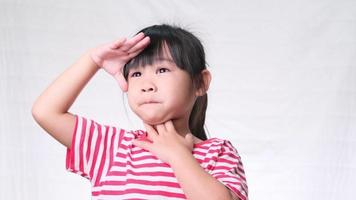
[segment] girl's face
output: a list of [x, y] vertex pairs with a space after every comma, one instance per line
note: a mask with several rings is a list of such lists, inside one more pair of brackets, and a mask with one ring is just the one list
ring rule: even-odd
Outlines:
[[169, 120], [183, 119], [187, 121], [189, 120], [190, 113], [196, 99], [196, 93], [189, 74], [185, 71], [176, 66], [169, 53], [167, 50], [162, 59], [156, 59], [152, 65], [148, 65], [143, 67], [141, 66], [130, 69], [128, 75], [128, 101], [131, 108], [145, 123], [153, 125], [160, 124]]

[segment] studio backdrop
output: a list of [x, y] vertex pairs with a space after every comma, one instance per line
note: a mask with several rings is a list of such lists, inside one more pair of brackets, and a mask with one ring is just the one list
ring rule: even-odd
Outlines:
[[[65, 170], [65, 148], [42, 129], [32, 118], [31, 109], [35, 100], [55, 78], [78, 59], [85, 50], [121, 37], [130, 37], [144, 27], [155, 24], [167, 23], [182, 26], [197, 35], [204, 43], [209, 68], [213, 77], [208, 93], [209, 99], [206, 124], [210, 137], [230, 139], [242, 158], [249, 188], [250, 200], [272, 199], [276, 200], [325, 199], [355, 200], [356, 167], [356, 1], [346, 0], [277, 0], [273, 1], [239, 0], [204, 1], [192, 0], [122, 0], [86, 1], [0, 0], [0, 199], [22, 200], [26, 199], [33, 200], [90, 199], [90, 181]], [[129, 109], [126, 96], [121, 91], [113, 78], [101, 70], [88, 84], [72, 106], [70, 112], [94, 119], [99, 122], [131, 129], [143, 127], [141, 123]]]

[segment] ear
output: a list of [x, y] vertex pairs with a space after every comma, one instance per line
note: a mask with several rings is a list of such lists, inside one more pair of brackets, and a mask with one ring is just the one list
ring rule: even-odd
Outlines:
[[203, 96], [207, 91], [209, 87], [211, 80], [211, 74], [209, 70], [205, 69], [201, 72], [201, 73], [203, 85], [202, 85], [198, 88], [196, 92], [196, 96]]

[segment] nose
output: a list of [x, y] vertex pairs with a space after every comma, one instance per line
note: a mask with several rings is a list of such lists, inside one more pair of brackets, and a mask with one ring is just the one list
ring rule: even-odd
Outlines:
[[142, 88], [141, 91], [144, 92], [153, 92], [154, 90], [154, 88], [152, 87], [148, 87], [146, 88]]
[[144, 83], [141, 89], [142, 92], [155, 92], [156, 90], [156, 88], [154, 84], [152, 83]]

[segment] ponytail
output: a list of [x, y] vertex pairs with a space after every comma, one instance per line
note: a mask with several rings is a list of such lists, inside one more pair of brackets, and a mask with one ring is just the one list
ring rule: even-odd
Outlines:
[[191, 112], [189, 120], [189, 127], [192, 132], [193, 135], [204, 141], [205, 140], [207, 140], [207, 136], [205, 131], [204, 128], [206, 112], [208, 100], [207, 98], [207, 94], [202, 95], [204, 96], [199, 96], [196, 100]]

